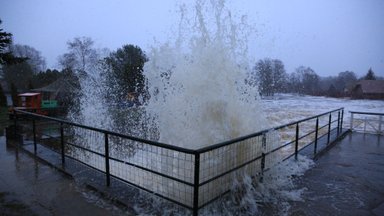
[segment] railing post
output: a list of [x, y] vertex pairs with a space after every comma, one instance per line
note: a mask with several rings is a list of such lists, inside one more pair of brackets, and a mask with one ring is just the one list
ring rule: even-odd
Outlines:
[[61, 148], [61, 152], [62, 166], [65, 162], [65, 152], [64, 139], [64, 135], [63, 124], [61, 121], [60, 126], [60, 138]]
[[354, 114], [355, 113], [351, 112], [350, 125], [350, 129], [352, 132], [353, 128], [353, 118]]
[[330, 142], [330, 139], [331, 127], [332, 113], [330, 113], [329, 116], [328, 129], [327, 144], [331, 143]]
[[337, 128], [337, 138], [339, 136], [340, 132], [340, 111], [339, 109], [338, 114]]
[[266, 145], [266, 135], [267, 134], [263, 133], [262, 142], [262, 152], [263, 150], [262, 154], [261, 163], [260, 182], [263, 182], [263, 177], [265, 166], [265, 159], [266, 153], [265, 155]]
[[194, 176], [194, 190], [193, 195], [194, 193], [193, 202], [193, 215], [196, 216], [198, 215], [199, 205], [199, 186], [200, 162], [200, 153], [196, 153], [195, 155], [195, 159]]
[[340, 131], [341, 133], [343, 130], [343, 123], [344, 111], [344, 107], [341, 112], [341, 118]]
[[378, 126], [379, 130], [379, 132], [378, 130], [379, 134], [381, 134], [382, 130], [381, 132], [382, 128], [382, 123], [383, 119], [382, 121], [382, 115], [380, 115], [379, 118], [379, 128]]
[[367, 117], [365, 117], [364, 120], [364, 133], [366, 133]]
[[17, 134], [17, 112], [14, 110], [13, 109], [14, 117], [13, 115], [14, 121], [14, 138], [16, 138]]
[[298, 150], [299, 136], [299, 123], [297, 123], [296, 126], [296, 133], [295, 148], [295, 158], [297, 161], [298, 154]]
[[318, 137], [318, 129], [319, 123], [319, 119], [317, 116], [316, 121], [316, 125], [315, 136], [314, 151], [314, 155], [316, 155], [317, 151]]
[[108, 133], [104, 133], [105, 137], [105, 164], [106, 180], [106, 185], [109, 186], [110, 186], [110, 173], [109, 156], [109, 144]]
[[35, 156], [37, 152], [37, 148], [36, 135], [36, 126], [35, 119], [34, 117], [32, 121], [33, 127], [33, 136], [34, 150], [34, 151]]

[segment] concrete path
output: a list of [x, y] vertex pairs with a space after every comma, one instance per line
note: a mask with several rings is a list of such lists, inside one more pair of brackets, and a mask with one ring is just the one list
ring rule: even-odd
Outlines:
[[375, 215], [379, 216], [384, 215], [384, 136], [356, 133], [349, 133], [343, 140], [339, 141], [336, 145], [317, 160], [315, 167], [307, 171], [303, 177], [299, 179], [297, 183], [299, 188], [307, 188], [302, 197], [304, 201], [291, 203], [290, 215]]
[[0, 140], [0, 215], [91, 215], [123, 215], [126, 213], [102, 198], [96, 193], [83, 187], [61, 172], [37, 160], [11, 145], [7, 145], [5, 137], [1, 135]]

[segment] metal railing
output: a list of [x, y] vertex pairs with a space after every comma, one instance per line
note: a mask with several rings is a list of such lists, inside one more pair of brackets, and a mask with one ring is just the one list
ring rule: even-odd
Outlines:
[[350, 110], [351, 115], [350, 122], [350, 130], [355, 131], [357, 131], [367, 133], [371, 133], [384, 135], [384, 113], [363, 112], [351, 111]]
[[[199, 149], [189, 149], [158, 142], [148, 140], [50, 117], [40, 115], [19, 110], [15, 110], [15, 129], [19, 123], [18, 117], [23, 116], [27, 121], [23, 123], [25, 128], [15, 132], [22, 132], [27, 139], [33, 139], [34, 151], [36, 155], [38, 143], [44, 145], [60, 154], [62, 166], [66, 164], [66, 158], [70, 158], [105, 174], [105, 183], [108, 187], [111, 183], [111, 177], [115, 178], [161, 197], [193, 211], [193, 215], [197, 215], [199, 210], [230, 191], [233, 179], [245, 173], [262, 181], [264, 173], [278, 163], [293, 157], [297, 159], [299, 152], [315, 156], [319, 151], [341, 135], [343, 122], [344, 108], [334, 110], [298, 121]], [[313, 146], [313, 150], [309, 150], [308, 146]]]

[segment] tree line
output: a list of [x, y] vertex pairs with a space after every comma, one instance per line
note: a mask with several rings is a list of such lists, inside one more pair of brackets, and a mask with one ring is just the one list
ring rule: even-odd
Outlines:
[[[143, 71], [144, 64], [147, 60], [145, 53], [137, 46], [129, 44], [123, 46], [114, 51], [110, 51], [106, 49], [99, 50], [95, 48], [93, 39], [86, 37], [77, 37], [67, 42], [67, 52], [58, 57], [58, 64], [61, 69], [47, 69], [45, 60], [35, 48], [26, 45], [12, 44], [12, 34], [0, 29], [0, 79], [6, 82], [11, 90], [13, 100], [15, 105], [17, 98], [17, 92], [25, 91], [43, 87], [48, 85], [60, 78], [64, 78], [70, 81], [75, 87], [80, 88], [80, 80], [92, 74], [93, 70], [102, 70], [105, 81], [108, 87], [105, 94], [112, 95], [115, 101], [127, 99], [128, 95], [135, 95], [135, 98], [140, 95], [146, 95], [145, 82]], [[3, 91], [0, 85], [0, 106], [6, 106], [6, 100]], [[76, 98], [76, 94], [71, 96]]]
[[260, 94], [263, 96], [272, 96], [276, 93], [294, 93], [304, 95], [339, 97], [349, 97], [356, 83], [360, 80], [367, 80], [384, 79], [376, 76], [371, 68], [368, 71], [365, 76], [358, 78], [354, 72], [348, 71], [341, 72], [336, 76], [320, 77], [312, 68], [304, 66], [299, 66], [291, 73], [287, 73], [281, 60], [266, 58], [257, 61], [251, 73], [250, 73], [248, 82], [253, 85], [258, 86]]

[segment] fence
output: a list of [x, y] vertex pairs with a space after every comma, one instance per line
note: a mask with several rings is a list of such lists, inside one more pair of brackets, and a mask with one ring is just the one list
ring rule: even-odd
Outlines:
[[384, 135], [384, 113], [361, 112], [352, 111], [350, 111], [351, 115], [350, 122], [350, 129], [354, 131], [358, 131], [366, 133], [371, 133], [380, 134]]
[[[327, 145], [341, 134], [343, 121], [344, 109], [340, 108], [332, 111], [291, 123], [199, 149], [187, 149], [163, 143], [156, 142], [83, 125], [50, 117], [35, 114], [15, 109], [15, 128], [21, 124], [19, 117], [23, 115], [23, 128], [15, 130], [15, 134], [21, 132], [25, 138], [33, 140], [35, 154], [37, 154], [37, 143], [42, 144], [57, 152], [61, 155], [61, 163], [64, 164], [67, 157], [84, 164], [105, 174], [105, 182], [108, 187], [111, 183], [111, 177], [118, 179], [192, 210], [194, 215], [198, 215], [197, 211], [230, 191], [232, 180], [245, 173], [253, 177], [262, 179], [263, 174], [277, 163], [292, 157], [297, 158], [300, 151], [316, 155], [321, 145]], [[308, 146], [313, 146], [313, 150], [309, 150]]]

